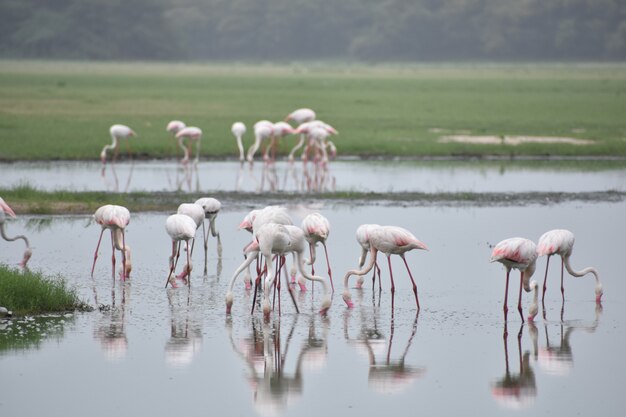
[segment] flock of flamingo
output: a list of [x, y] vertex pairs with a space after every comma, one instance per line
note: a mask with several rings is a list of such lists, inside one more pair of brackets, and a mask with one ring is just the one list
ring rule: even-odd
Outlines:
[[[253, 125], [254, 142], [244, 154], [243, 137], [247, 130], [243, 122], [236, 122], [232, 124], [231, 130], [236, 139], [240, 162], [247, 161], [253, 163], [255, 155], [264, 143], [263, 160], [268, 163], [275, 161], [276, 155], [276, 149], [281, 139], [290, 134], [299, 134], [300, 138], [297, 144], [293, 147], [288, 156], [290, 162], [294, 161], [296, 152], [304, 146], [301, 158], [305, 163], [310, 160], [324, 166], [336, 155], [337, 149], [334, 143], [329, 139], [329, 135], [337, 135], [338, 131], [330, 125], [318, 119], [314, 110], [307, 108], [300, 108], [287, 115], [284, 120], [274, 123], [267, 120], [260, 120]], [[173, 135], [178, 147], [183, 151], [182, 165], [189, 163], [192, 147], [195, 143], [195, 164], [199, 161], [202, 130], [194, 126], [187, 126], [182, 120], [171, 120], [166, 127], [166, 131]], [[104, 146], [100, 154], [101, 163], [106, 164], [108, 150], [113, 152], [112, 160], [116, 161], [121, 141], [125, 143], [129, 156], [132, 155], [129, 138], [137, 136], [134, 130], [125, 125], [115, 124], [110, 127], [110, 132], [112, 143]], [[298, 127], [294, 127], [287, 122], [295, 122]]]
[[[329, 220], [317, 212], [309, 215], [297, 227], [283, 206], [269, 206], [261, 209], [253, 210], [244, 218], [238, 227], [252, 233], [252, 240], [243, 250], [245, 260], [234, 272], [225, 296], [227, 314], [231, 313], [234, 300], [233, 291], [237, 278], [246, 270], [244, 282], [247, 289], [252, 287], [251, 264], [256, 260], [255, 299], [259, 287], [263, 293], [262, 311], [266, 318], [271, 314], [270, 292], [277, 289], [280, 310], [280, 281], [287, 255], [292, 255], [291, 279], [285, 275], [288, 292], [296, 310], [299, 311], [294, 292], [297, 283], [302, 291], [306, 290], [305, 280], [322, 283], [324, 294], [320, 309], [320, 314], [326, 314], [331, 305], [331, 297], [334, 287], [326, 243], [330, 230]], [[564, 301], [563, 277], [565, 268], [574, 278], [593, 273], [596, 281], [596, 302], [600, 303], [603, 292], [598, 271], [592, 267], [577, 271], [572, 268], [569, 261], [574, 243], [574, 234], [566, 230], [551, 230], [540, 237], [538, 244], [528, 239], [517, 237], [503, 240], [492, 249], [491, 262], [501, 262], [507, 271], [503, 306], [505, 322], [507, 318], [509, 277], [511, 269], [518, 269], [520, 273], [518, 310], [523, 323], [522, 288], [527, 292], [535, 291], [527, 320], [532, 321], [538, 312], [538, 283], [530, 280], [536, 268], [536, 261], [539, 256], [547, 256], [542, 298], [545, 297], [549, 261], [552, 254], [561, 256], [561, 293]], [[303, 146], [302, 161], [312, 160], [323, 165], [328, 163], [328, 158], [336, 153], [336, 146], [327, 138], [337, 132], [333, 127], [319, 120], [313, 110], [304, 108], [290, 113], [283, 122], [273, 123], [263, 119], [254, 125], [255, 140], [245, 156], [242, 139], [247, 129], [242, 122], [232, 124], [232, 131], [237, 141], [240, 162], [253, 162], [255, 155], [265, 141], [264, 160], [270, 162], [275, 160], [277, 142], [287, 134], [300, 134], [300, 140], [287, 157], [293, 162], [295, 152]], [[165, 285], [178, 286], [177, 281], [190, 285], [196, 233], [202, 225], [206, 266], [209, 233], [217, 239], [220, 254], [222, 241], [214, 223], [222, 205], [215, 198], [205, 197], [194, 202], [181, 204], [176, 213], [166, 218], [165, 228], [172, 241], [172, 251], [169, 260], [169, 272]], [[355, 287], [362, 288], [364, 276], [374, 268], [373, 285], [378, 271], [380, 287], [380, 270], [376, 260], [378, 252], [382, 252], [388, 260], [393, 305], [395, 287], [390, 257], [397, 254], [402, 258], [412, 283], [417, 312], [420, 308], [417, 286], [404, 254], [413, 249], [428, 250], [427, 246], [407, 230], [400, 227], [363, 224], [356, 231], [356, 239], [362, 250], [357, 269], [350, 270], [344, 275], [342, 296], [348, 308], [353, 307], [348, 279], [353, 275], [359, 276]], [[104, 205], [95, 212], [94, 219], [101, 227], [91, 272], [93, 274], [103, 233], [108, 229], [111, 235], [113, 280], [115, 280], [115, 251], [121, 251], [122, 265], [120, 276], [123, 281], [129, 277], [132, 269], [131, 250], [125, 239], [124, 231], [130, 220], [130, 211], [122, 206]], [[196, 147], [195, 161], [198, 162], [202, 132], [198, 127], [186, 126], [182, 121], [174, 120], [168, 124], [166, 130], [174, 135], [179, 147], [183, 150], [183, 165], [189, 162], [192, 144]], [[117, 124], [110, 127], [112, 143], [104, 147], [100, 155], [102, 163], [106, 163], [107, 151], [114, 150], [113, 161], [117, 156], [120, 140], [125, 139], [130, 154], [130, 145], [127, 139], [136, 135], [132, 128]], [[7, 237], [4, 228], [6, 216], [15, 217], [13, 210], [0, 197], [0, 235], [7, 241], [24, 240], [26, 248], [20, 267], [25, 267], [32, 254], [29, 242], [25, 236]], [[314, 274], [317, 243], [324, 246], [329, 279]], [[180, 275], [175, 274], [183, 242], [185, 246], [186, 262]], [[287, 121], [298, 123], [297, 129], [291, 126]], [[365, 267], [368, 252], [371, 259]], [[306, 265], [311, 265], [311, 273], [307, 271]], [[308, 259], [306, 253], [307, 242], [309, 250]], [[207, 233], [205, 219], [209, 222]], [[297, 271], [301, 277], [296, 280]]]

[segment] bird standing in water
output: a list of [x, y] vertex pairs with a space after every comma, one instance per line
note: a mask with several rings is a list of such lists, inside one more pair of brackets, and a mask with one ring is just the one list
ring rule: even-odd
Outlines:
[[170, 268], [165, 287], [170, 283], [175, 289], [177, 286], [173, 274], [174, 274], [180, 253], [181, 242], [185, 241], [186, 245], [187, 261], [186, 268], [188, 268], [187, 275], [187, 284], [190, 285], [191, 260], [190, 255], [189, 240], [194, 239], [197, 227], [196, 223], [190, 216], [183, 214], [175, 214], [167, 217], [165, 227], [167, 232], [172, 240], [172, 253], [169, 260], [170, 264]]
[[537, 247], [538, 256], [547, 256], [546, 271], [543, 284], [542, 301], [545, 297], [547, 276], [550, 258], [553, 254], [561, 256], [561, 291], [563, 301], [564, 299], [564, 286], [563, 282], [564, 268], [574, 277], [581, 277], [590, 273], [594, 275], [596, 282], [595, 290], [596, 298], [596, 302], [600, 304], [603, 291], [602, 285], [600, 282], [599, 273], [594, 267], [588, 267], [580, 271], [576, 271], [571, 267], [569, 259], [572, 253], [575, 239], [574, 235], [571, 231], [562, 229], [555, 229], [545, 233], [540, 237]]
[[116, 205], [104, 205], [97, 209], [93, 216], [95, 221], [101, 226], [101, 231], [97, 246], [94, 255], [94, 259], [91, 272], [91, 276], [93, 277], [94, 270], [103, 233], [107, 229], [111, 231], [112, 257], [112, 274], [114, 280], [115, 278], [115, 250], [120, 250], [122, 254], [122, 265], [121, 277], [123, 281], [129, 276], [132, 269], [130, 248], [125, 241], [125, 229], [130, 221], [130, 213], [128, 209], [122, 206]]
[[[518, 303], [518, 309], [522, 322], [524, 322], [523, 312], [521, 303], [522, 293], [522, 288], [529, 293], [533, 288], [535, 291], [535, 299], [536, 301], [537, 285], [534, 280], [531, 284], [530, 280], [536, 268], [537, 250], [536, 244], [530, 240], [525, 238], [516, 237], [503, 240], [493, 248], [490, 262], [500, 262], [506, 267], [506, 281], [504, 303], [503, 309], [505, 322], [507, 318], [508, 309], [507, 305], [509, 278], [511, 268], [520, 270], [520, 283]], [[537, 307], [533, 304], [530, 312], [529, 321], [532, 321], [537, 313]]]
[[100, 154], [100, 159], [104, 165], [106, 161], [107, 150], [113, 150], [114, 154], [112, 160], [114, 163], [117, 158], [118, 151], [119, 147], [119, 141], [124, 139], [127, 147], [129, 158], [133, 157], [132, 156], [132, 152], [128, 138], [137, 136], [135, 132], [128, 126], [119, 124], [115, 124], [110, 127], [110, 134], [112, 139], [112, 143], [104, 146]]
[[379, 251], [383, 253], [387, 256], [390, 274], [392, 298], [392, 307], [393, 305], [393, 296], [395, 292], [395, 287], [391, 265], [390, 257], [393, 253], [399, 255], [403, 260], [411, 280], [418, 310], [420, 309], [417, 287], [405, 258], [405, 252], [415, 249], [428, 250], [427, 246], [416, 238], [412, 233], [403, 228], [395, 226], [379, 226], [371, 229], [369, 233], [369, 239], [371, 256], [369, 264], [362, 270], [352, 270], [347, 272], [344, 278], [344, 287], [343, 298], [349, 308], [353, 308], [353, 304], [348, 286], [348, 280], [351, 275], [357, 275], [361, 276], [367, 274], [374, 266], [377, 254]]

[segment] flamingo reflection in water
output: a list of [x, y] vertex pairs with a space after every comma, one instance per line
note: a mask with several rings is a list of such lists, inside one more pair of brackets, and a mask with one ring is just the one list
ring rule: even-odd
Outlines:
[[[103, 165], [101, 169], [101, 178], [104, 185], [107, 191], [114, 192], [120, 192], [127, 193], [129, 190], [133, 175], [135, 163], [132, 159], [129, 164], [122, 164], [123, 170], [126, 171], [126, 167], [128, 167], [128, 172], [125, 184], [123, 189], [120, 189], [120, 181], [117, 170], [121, 167], [117, 164]], [[111, 174], [111, 178], [109, 178], [108, 172], [112, 173]]]
[[[255, 409], [261, 415], [281, 415], [302, 396], [305, 376], [311, 372], [317, 372], [325, 366], [328, 353], [327, 344], [328, 322], [313, 315], [309, 318], [307, 335], [302, 337], [302, 326], [298, 326], [299, 316], [295, 316], [285, 337], [281, 327], [281, 320], [270, 322], [251, 317], [251, 332], [247, 337], [239, 339], [233, 336], [232, 321], [227, 321], [227, 331], [233, 350], [246, 364], [248, 371], [247, 379], [253, 395]], [[296, 356], [290, 353], [297, 352]]]
[[127, 307], [130, 303], [130, 298], [131, 286], [130, 281], [120, 282], [119, 285], [121, 291], [121, 295], [118, 306], [117, 301], [117, 289], [115, 282], [110, 289], [111, 293], [111, 304], [101, 304], [95, 279], [92, 276], [92, 288], [95, 303], [101, 313], [93, 332], [94, 339], [98, 340], [102, 349], [105, 359], [111, 362], [117, 362], [122, 361], [126, 357], [128, 349], [128, 340], [125, 325]]
[[352, 346], [367, 357], [369, 362], [368, 383], [371, 390], [381, 393], [396, 394], [405, 391], [408, 387], [425, 374], [426, 368], [410, 365], [405, 362], [417, 330], [419, 312], [416, 314], [412, 323], [411, 332], [403, 349], [398, 357], [392, 359], [392, 351], [396, 329], [393, 312], [390, 318], [390, 327], [388, 341], [378, 325], [380, 312], [376, 307], [368, 309], [362, 305], [359, 314], [359, 335], [355, 338], [351, 338], [349, 334], [350, 328], [350, 320], [353, 314], [352, 310], [346, 310], [344, 314], [344, 337], [348, 344]]
[[[493, 383], [491, 387], [491, 393], [494, 399], [503, 407], [513, 409], [520, 409], [525, 408], [532, 404], [537, 395], [537, 391], [535, 374], [530, 364], [530, 351], [525, 351], [522, 355], [522, 337], [524, 326], [522, 322], [517, 337], [519, 373], [512, 373], [509, 366], [508, 335], [507, 326], [505, 322], [503, 337], [505, 362], [505, 376]], [[532, 321], [529, 321], [529, 330], [535, 346], [535, 356], [537, 351], [536, 347], [537, 333], [537, 329]]]
[[[167, 290], [167, 294], [170, 311], [170, 327], [171, 331], [170, 336], [165, 345], [165, 362], [169, 367], [178, 368], [183, 368], [189, 366], [192, 362], [195, 356], [201, 351], [203, 339], [202, 330], [202, 310], [194, 305], [190, 286], [184, 291], [177, 291], [171, 288]], [[204, 297], [198, 298], [204, 300]]]
[[549, 333], [549, 324], [544, 322], [545, 342], [545, 346], [539, 347], [538, 358], [539, 366], [541, 370], [550, 375], [565, 376], [569, 375], [573, 367], [573, 358], [570, 338], [573, 332], [578, 330], [582, 330], [588, 333], [594, 333], [598, 326], [602, 308], [599, 304], [596, 304], [595, 311], [595, 318], [591, 324], [568, 324], [562, 321], [559, 324], [560, 330], [560, 334], [558, 346], [551, 343]]

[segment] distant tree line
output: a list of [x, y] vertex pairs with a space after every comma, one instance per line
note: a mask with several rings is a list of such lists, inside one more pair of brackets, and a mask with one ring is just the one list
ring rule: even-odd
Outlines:
[[494, 60], [624, 60], [626, 56], [626, 1], [622, 0], [104, 0], [1, 0], [0, 5], [0, 57], [111, 60], [289, 60], [328, 59], [378, 61]]

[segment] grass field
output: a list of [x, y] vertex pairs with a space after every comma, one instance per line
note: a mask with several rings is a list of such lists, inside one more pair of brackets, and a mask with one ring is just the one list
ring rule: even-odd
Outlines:
[[[297, 107], [310, 107], [316, 110], [319, 118], [333, 125], [341, 134], [335, 139], [340, 155], [423, 156], [460, 155], [551, 155], [626, 156], [626, 64], [565, 65], [421, 65], [356, 66], [328, 65], [180, 64], [41, 62], [32, 61], [0, 61], [0, 160], [97, 159], [102, 146], [110, 141], [108, 129], [111, 124], [122, 123], [133, 127], [140, 137], [133, 139], [133, 148], [142, 157], [170, 157], [174, 152], [172, 140], [164, 130], [170, 119], [180, 119], [203, 130], [202, 155], [206, 157], [227, 157], [236, 155], [236, 145], [229, 128], [234, 121], [243, 121], [249, 128], [244, 140], [246, 148], [252, 143], [251, 125], [260, 119], [280, 120]], [[591, 140], [594, 144], [581, 146], [564, 144], [480, 145], [438, 142], [440, 135], [458, 133], [474, 135], [523, 135], [568, 137]]]

